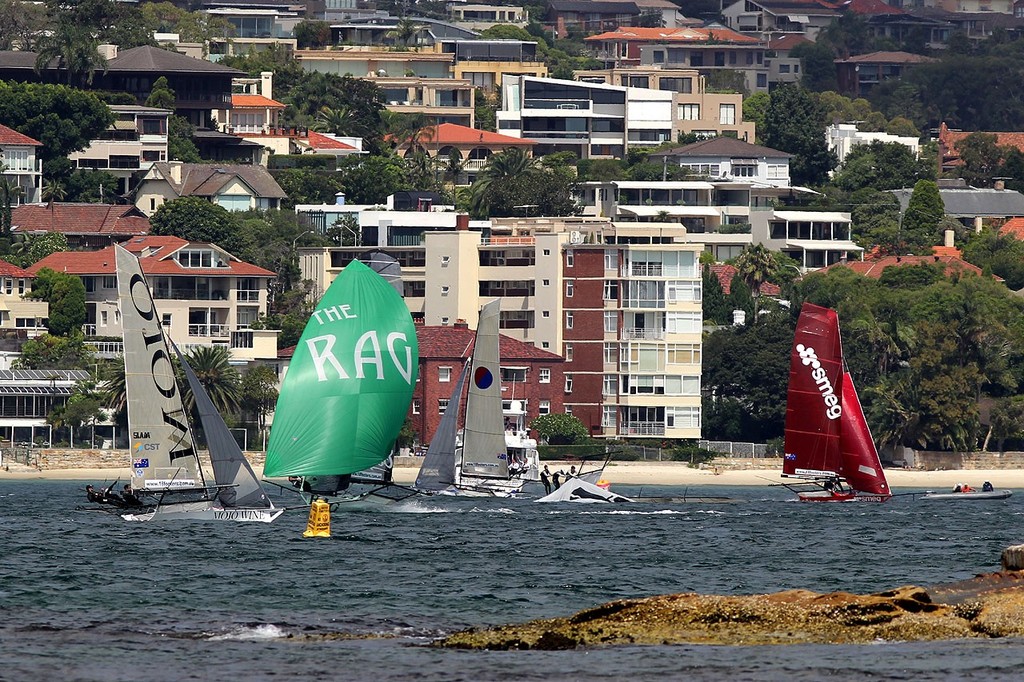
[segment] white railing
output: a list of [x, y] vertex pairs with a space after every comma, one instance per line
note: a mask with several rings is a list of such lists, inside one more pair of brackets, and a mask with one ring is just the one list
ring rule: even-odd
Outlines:
[[259, 290], [241, 290], [237, 290], [237, 301], [242, 302], [259, 302]]
[[657, 329], [635, 328], [623, 328], [621, 338], [624, 340], [660, 340], [665, 338], [665, 334], [664, 330]]
[[663, 264], [646, 264], [634, 263], [630, 265], [630, 270], [631, 276], [662, 276], [663, 270]]
[[228, 337], [230, 330], [228, 325], [220, 324], [190, 324], [188, 327], [188, 336], [211, 337]]
[[83, 324], [81, 330], [82, 328], [82, 333], [86, 336], [95, 336], [97, 332], [97, 328], [96, 324]]
[[619, 429], [619, 435], [634, 436], [661, 436], [665, 434], [665, 425], [660, 422], [624, 422]]
[[88, 345], [94, 348], [97, 355], [104, 357], [114, 357], [118, 355], [123, 355], [124, 351], [124, 347], [123, 342], [117, 341], [96, 341], [94, 342], [87, 342]]

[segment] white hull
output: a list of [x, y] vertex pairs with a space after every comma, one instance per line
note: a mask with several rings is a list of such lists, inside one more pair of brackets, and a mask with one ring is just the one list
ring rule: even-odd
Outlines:
[[923, 499], [961, 500], [998, 500], [1009, 498], [1012, 494], [1011, 490], [1001, 489], [1003, 490], [962, 492], [936, 493], [929, 492], [923, 496]]
[[129, 521], [152, 521], [175, 520], [254, 522], [270, 523], [283, 513], [286, 509], [273, 507], [267, 508], [226, 508], [206, 502], [195, 502], [164, 505], [150, 512], [135, 514], [121, 514], [123, 519]]

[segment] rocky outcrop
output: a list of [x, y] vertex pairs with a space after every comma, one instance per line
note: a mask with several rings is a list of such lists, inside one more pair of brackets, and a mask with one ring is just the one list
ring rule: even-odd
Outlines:
[[1024, 589], [1019, 575], [996, 574], [936, 588], [935, 595], [916, 585], [866, 596], [840, 592], [824, 594], [799, 589], [766, 595], [730, 596], [679, 594], [611, 602], [571, 616], [455, 633], [435, 643], [438, 647], [500, 650], [529, 649], [552, 650], [624, 644], [690, 644], [757, 645], [809, 643], [866, 643], [874, 641], [916, 641], [982, 637], [1024, 636]]

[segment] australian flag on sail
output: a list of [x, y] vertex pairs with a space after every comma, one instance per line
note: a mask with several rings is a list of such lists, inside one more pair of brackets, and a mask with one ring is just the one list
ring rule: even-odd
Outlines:
[[797, 458], [796, 454], [790, 453], [785, 453], [784, 456], [784, 460], [789, 461], [795, 461]]
[[145, 468], [149, 467], [149, 462], [148, 458], [140, 458], [133, 460], [133, 468]]

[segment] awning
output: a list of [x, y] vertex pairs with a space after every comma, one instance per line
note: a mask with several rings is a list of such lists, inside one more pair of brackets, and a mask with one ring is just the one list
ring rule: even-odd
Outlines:
[[623, 215], [641, 217], [654, 217], [663, 213], [671, 216], [684, 217], [720, 217], [720, 211], [716, 207], [706, 206], [680, 206], [676, 205], [658, 206], [620, 206], [618, 208], [619, 214]]
[[804, 24], [809, 23], [810, 19], [808, 15], [788, 15], [787, 18], [791, 21], [797, 23], [802, 23]]
[[111, 127], [115, 130], [131, 131], [135, 131], [137, 128], [137, 124], [133, 121], [119, 120], [115, 120]]
[[710, 182], [702, 181], [611, 181], [611, 184], [620, 189], [664, 190], [682, 189], [705, 190], [712, 190], [716, 186]]
[[787, 240], [785, 248], [795, 248], [807, 251], [863, 251], [864, 249], [851, 241], [845, 240]]
[[774, 211], [774, 218], [784, 220], [790, 222], [819, 222], [848, 223], [852, 222], [851, 218], [845, 216], [841, 213], [837, 212], [801, 211]]

